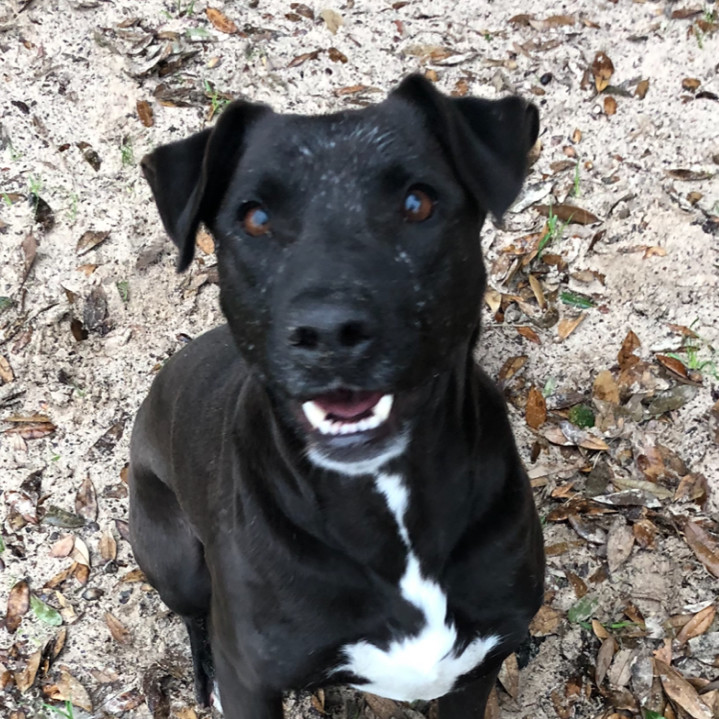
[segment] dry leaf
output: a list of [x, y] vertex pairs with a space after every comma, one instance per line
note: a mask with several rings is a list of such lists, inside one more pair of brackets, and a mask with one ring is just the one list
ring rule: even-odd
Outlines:
[[568, 204], [559, 204], [555, 205], [536, 205], [535, 208], [542, 216], [548, 217], [550, 212], [563, 222], [583, 225], [592, 224], [600, 221], [598, 217], [592, 213], [579, 207]]
[[678, 671], [659, 660], [654, 659], [655, 673], [659, 675], [665, 692], [670, 699], [694, 719], [712, 719], [712, 712], [699, 697], [696, 690]]
[[61, 668], [59, 680], [54, 684], [49, 686], [43, 687], [43, 692], [47, 698], [53, 701], [68, 701], [73, 705], [78, 707], [88, 712], [92, 712], [93, 707], [87, 690], [70, 673]]
[[713, 173], [705, 171], [697, 171], [681, 168], [671, 169], [666, 171], [666, 174], [675, 179], [682, 181], [700, 181], [710, 179], [713, 177]]
[[9, 362], [5, 356], [0, 355], [0, 382], [5, 385], [14, 381], [14, 373], [11, 366]]
[[127, 645], [131, 643], [131, 635], [129, 631], [122, 623], [122, 622], [109, 612], [106, 612], [104, 616], [107, 625], [113, 638], [119, 643]]
[[677, 640], [680, 644], [684, 644], [690, 639], [697, 637], [705, 633], [711, 626], [714, 620], [716, 613], [716, 606], [710, 605], [693, 616], [682, 628], [677, 636]]
[[94, 231], [88, 230], [79, 238], [76, 248], [76, 253], [80, 256], [85, 254], [105, 241], [109, 237], [110, 231]]
[[522, 356], [517, 356], [508, 358], [501, 367], [497, 377], [497, 380], [501, 383], [505, 383], [517, 374], [527, 362], [528, 357], [524, 355]]
[[684, 78], [681, 84], [683, 89], [689, 91], [693, 92], [697, 90], [701, 84], [700, 80], [696, 78]]
[[611, 636], [601, 623], [596, 619], [592, 619], [591, 624], [593, 631], [596, 637], [601, 640], [605, 640]]
[[654, 548], [657, 529], [655, 525], [648, 519], [641, 519], [634, 523], [633, 527], [632, 527], [635, 539], [638, 545], [643, 548]]
[[538, 334], [533, 329], [528, 326], [517, 326], [517, 331], [520, 335], [524, 337], [530, 341], [538, 345], [541, 345], [541, 341]]
[[609, 84], [610, 79], [614, 71], [614, 67], [610, 58], [603, 52], [598, 52], [595, 56], [592, 65], [592, 72], [594, 76], [596, 88], [597, 92], [602, 92]]
[[559, 626], [563, 618], [563, 614], [545, 603], [539, 610], [530, 624], [530, 632], [532, 636], [546, 636], [554, 633]]
[[76, 537], [71, 555], [72, 559], [77, 562], [88, 567], [90, 566], [90, 556], [88, 547], [84, 540], [79, 537]]
[[220, 10], [209, 7], [205, 11], [208, 18], [212, 24], [217, 30], [226, 34], [233, 34], [238, 32], [238, 29], [235, 23], [231, 20], [222, 12]]
[[616, 99], [612, 96], [606, 96], [603, 103], [604, 107], [604, 111], [607, 116], [611, 116], [615, 114], [617, 109], [617, 104]]
[[198, 232], [196, 236], [196, 245], [204, 254], [209, 255], [213, 254], [215, 249], [214, 245], [214, 241], [211, 234], [206, 229], [202, 228]]
[[516, 653], [511, 653], [504, 661], [500, 669], [498, 678], [507, 693], [514, 699], [518, 698], [519, 692], [519, 671]]
[[154, 124], [154, 114], [151, 106], [146, 100], [137, 100], [136, 107], [137, 114], [143, 126], [148, 127], [152, 127]]
[[313, 60], [318, 58], [320, 50], [316, 50], [310, 52], [304, 53], [295, 57], [288, 63], [287, 67], [290, 68], [297, 67], [309, 60]]
[[328, 55], [331, 61], [336, 62], [345, 63], [349, 62], [347, 56], [336, 48], [331, 46], [328, 50]]
[[337, 11], [327, 8], [318, 13], [332, 34], [336, 34], [338, 30], [344, 23], [341, 15]]
[[401, 719], [404, 715], [401, 706], [394, 701], [386, 698], [377, 696], [366, 692], [364, 696], [368, 705], [374, 714], [380, 719]]
[[619, 388], [611, 372], [607, 370], [603, 370], [596, 376], [593, 386], [593, 397], [598, 400], [609, 402], [615, 405], [619, 405]]
[[612, 573], [617, 569], [627, 560], [631, 553], [634, 542], [634, 534], [632, 530], [626, 523], [622, 516], [616, 518], [609, 531], [607, 538], [607, 556], [609, 569]]
[[609, 636], [603, 640], [598, 652], [595, 673], [595, 682], [598, 688], [602, 684], [614, 656], [616, 649], [616, 644], [614, 638]]
[[582, 313], [575, 318], [563, 318], [558, 324], [557, 329], [558, 335], [561, 340], [565, 340], [572, 334], [585, 318], [586, 313]]
[[69, 534], [62, 537], [54, 543], [52, 547], [51, 546], [50, 556], [57, 558], [69, 557], [73, 550], [75, 542], [75, 535]]
[[340, 88], [334, 91], [337, 97], [347, 95], [357, 94], [369, 89], [369, 86], [361, 84]]
[[532, 386], [529, 390], [525, 411], [525, 418], [528, 426], [536, 430], [546, 421], [547, 413], [546, 401], [540, 390]]
[[686, 542], [694, 552], [698, 558], [710, 573], [719, 578], [719, 545], [700, 525], [690, 519], [684, 526], [684, 534]]
[[646, 97], [650, 84], [649, 79], [645, 79], [640, 81], [637, 85], [635, 89], [635, 94], [638, 98], [642, 100]]
[[617, 358], [619, 366], [623, 370], [627, 369], [635, 365], [639, 362], [639, 358], [635, 355], [635, 351], [642, 345], [635, 333], [630, 330], [625, 338]]
[[13, 585], [9, 592], [5, 625], [8, 633], [12, 634], [16, 631], [20, 624], [24, 615], [28, 612], [30, 605], [30, 594], [28, 584], [26, 580], [20, 580]]
[[19, 691], [23, 693], [33, 686], [35, 681], [42, 657], [44, 651], [44, 647], [42, 647], [28, 657], [25, 669], [14, 673], [15, 683]]
[[76, 514], [82, 517], [89, 522], [95, 521], [98, 513], [98, 509], [95, 489], [88, 475], [83, 481], [76, 494], [75, 501], [75, 510]]
[[687, 368], [679, 359], [665, 355], [658, 354], [654, 356], [658, 362], [672, 375], [682, 380], [688, 381], [692, 381]]
[[102, 533], [99, 543], [99, 549], [101, 557], [104, 563], [115, 560], [117, 553], [117, 545], [116, 541], [110, 532], [108, 531]]
[[307, 5], [303, 3], [294, 2], [290, 4], [290, 8], [296, 13], [301, 16], [311, 20], [315, 20], [315, 15], [313, 10]]

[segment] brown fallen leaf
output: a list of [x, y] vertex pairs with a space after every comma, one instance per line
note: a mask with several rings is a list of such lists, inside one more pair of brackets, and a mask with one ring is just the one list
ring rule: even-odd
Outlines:
[[631, 553], [634, 543], [634, 534], [622, 516], [618, 516], [614, 521], [608, 533], [607, 540], [607, 559], [610, 572], [614, 572], [627, 560]]
[[605, 115], [610, 116], [616, 114], [617, 108], [617, 103], [616, 99], [612, 96], [606, 96], [603, 103]]
[[565, 340], [572, 334], [585, 318], [586, 314], [585, 311], [575, 318], [564, 318], [559, 321], [557, 328], [558, 335], [561, 340]]
[[533, 636], [547, 636], [552, 634], [556, 631], [563, 619], [563, 614], [545, 603], [539, 610], [530, 624], [530, 634]]
[[319, 14], [321, 18], [325, 23], [330, 32], [334, 35], [344, 23], [342, 16], [337, 11], [327, 8], [322, 10]]
[[33, 686], [42, 658], [44, 647], [42, 647], [28, 657], [25, 669], [14, 673], [15, 684], [20, 692], [24, 693]]
[[368, 705], [374, 714], [380, 719], [400, 719], [404, 713], [400, 705], [393, 700], [378, 696], [368, 693], [364, 693], [364, 697]]
[[711, 626], [716, 615], [716, 607], [713, 605], [709, 605], [694, 615], [682, 628], [677, 636], [677, 640], [680, 644], [684, 644], [690, 639], [700, 636], [706, 632]]
[[690, 77], [682, 79], [681, 85], [683, 89], [689, 91], [693, 92], [697, 90], [701, 84], [700, 80], [696, 78], [688, 78]]
[[339, 97], [347, 95], [351, 95], [358, 94], [366, 90], [371, 89], [367, 86], [362, 84], [358, 84], [356, 85], [343, 87], [338, 89], [334, 91], [334, 94]]
[[649, 88], [650, 84], [649, 79], [642, 79], [637, 85], [635, 89], [635, 94], [641, 101], [645, 98]]
[[546, 401], [541, 392], [536, 387], [532, 386], [529, 390], [525, 411], [525, 419], [528, 426], [536, 431], [546, 421], [547, 415], [547, 410]]
[[98, 513], [98, 508], [95, 489], [93, 483], [88, 475], [83, 481], [75, 496], [75, 510], [76, 514], [82, 517], [89, 522], [95, 521]]
[[124, 626], [122, 622], [109, 612], [105, 612], [104, 618], [112, 636], [118, 643], [126, 645], [130, 644], [132, 640], [129, 630]]
[[639, 360], [635, 353], [637, 349], [642, 345], [635, 333], [630, 330], [624, 340], [618, 355], [617, 360], [621, 370], [625, 370], [637, 364]]
[[500, 669], [498, 678], [502, 686], [509, 695], [514, 699], [518, 698], [519, 692], [519, 671], [517, 657], [515, 653], [511, 653], [504, 661]]
[[205, 12], [212, 25], [219, 31], [226, 34], [234, 34], [238, 32], [238, 29], [235, 23], [231, 20], [221, 11], [212, 7], [208, 7]]
[[596, 376], [593, 386], [593, 397], [598, 400], [605, 401], [618, 406], [620, 400], [619, 393], [619, 389], [615, 379], [611, 372], [607, 370], [603, 370]]
[[115, 559], [117, 555], [117, 542], [109, 531], [102, 532], [99, 542], [99, 550], [102, 561], [106, 563]]
[[666, 170], [666, 174], [675, 179], [682, 181], [700, 181], [710, 179], [713, 177], [713, 173], [705, 171], [696, 171], [680, 168], [675, 169]]
[[79, 238], [76, 248], [76, 252], [78, 256], [85, 254], [99, 245], [109, 237], [110, 231], [94, 231], [88, 230]]
[[696, 690], [678, 671], [659, 660], [654, 659], [655, 672], [660, 678], [665, 692], [670, 699], [694, 719], [712, 719], [713, 713], [700, 698]]
[[54, 433], [57, 428], [52, 422], [28, 422], [8, 429], [3, 432], [6, 434], [17, 434], [23, 439], [27, 441], [44, 438]]
[[600, 221], [598, 217], [592, 213], [579, 207], [567, 204], [559, 204], [555, 205], [536, 205], [535, 208], [542, 216], [548, 217], [550, 212], [563, 222], [583, 225], [592, 224]]
[[13, 585], [9, 592], [5, 622], [5, 627], [10, 634], [14, 633], [20, 625], [23, 616], [28, 612], [30, 605], [30, 597], [29, 586], [26, 580], [20, 580]]
[[595, 82], [596, 92], [602, 92], [608, 85], [614, 71], [614, 66], [610, 58], [603, 52], [598, 52], [595, 56], [591, 67]]
[[528, 340], [538, 345], [541, 345], [541, 340], [538, 334], [533, 329], [528, 326], [517, 326], [517, 332]]
[[8, 384], [14, 381], [15, 378], [13, 370], [8, 360], [5, 356], [0, 355], [0, 384]]
[[701, 374], [698, 375], [698, 380], [695, 373], [691, 374], [686, 365], [677, 358], [661, 354], [656, 354], [655, 359], [673, 376], [683, 381], [701, 384]]
[[314, 50], [316, 51], [307, 52], [294, 57], [288, 64], [287, 68], [297, 67], [303, 64], [309, 60], [314, 60], [318, 58], [320, 50]]
[[591, 622], [592, 629], [594, 633], [597, 638], [603, 641], [611, 636], [604, 626], [596, 619], [592, 619]]
[[152, 127], [154, 124], [154, 114], [151, 106], [146, 100], [137, 100], [136, 107], [137, 114], [143, 126], [148, 127]]
[[634, 534], [635, 540], [640, 547], [645, 548], [654, 548], [657, 530], [656, 526], [649, 519], [641, 519], [634, 523], [632, 529]]
[[616, 649], [616, 643], [612, 636], [608, 636], [603, 640], [597, 655], [595, 674], [595, 684], [600, 687], [612, 662]]
[[501, 383], [505, 383], [517, 374], [527, 362], [528, 357], [525, 355], [508, 358], [503, 364], [498, 373], [497, 380]]
[[43, 687], [43, 694], [49, 699], [53, 701], [68, 701], [74, 706], [76, 706], [88, 712], [92, 712], [93, 707], [87, 690], [65, 669], [61, 669], [59, 678], [55, 684]]
[[672, 11], [671, 15], [671, 19], [690, 19], [698, 16], [702, 14], [703, 10], [701, 7], [689, 7], [685, 8], [682, 8]]
[[75, 536], [71, 534], [67, 534], [62, 537], [53, 544], [50, 551], [50, 556], [57, 558], [62, 558], [70, 556], [70, 555], [73, 550], [75, 542]]
[[348, 57], [338, 49], [334, 47], [330, 47], [328, 50], [328, 56], [332, 62], [348, 63]]
[[684, 536], [687, 543], [701, 562], [710, 573], [719, 578], [719, 543], [715, 540], [697, 523], [689, 519], [684, 526]]
[[297, 2], [290, 3], [290, 8], [296, 13], [301, 16], [311, 20], [315, 20], [315, 15], [313, 10], [306, 4]]

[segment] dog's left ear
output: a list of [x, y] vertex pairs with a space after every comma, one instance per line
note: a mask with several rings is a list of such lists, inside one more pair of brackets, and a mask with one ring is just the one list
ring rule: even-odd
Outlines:
[[141, 168], [150, 186], [164, 226], [167, 233], [180, 250], [177, 267], [180, 272], [188, 267], [194, 256], [195, 236], [200, 222], [210, 222], [218, 210], [244, 148], [244, 140], [248, 128], [260, 116], [271, 111], [268, 107], [243, 101], [234, 101], [223, 111], [214, 127], [195, 134], [186, 139], [160, 146], [141, 160]]
[[539, 129], [539, 114], [536, 106], [514, 95], [496, 101], [474, 98], [451, 98], [440, 93], [430, 82], [420, 75], [410, 75], [393, 91], [392, 96], [401, 98], [414, 106], [424, 115], [427, 128], [435, 134], [447, 153], [461, 181], [482, 208], [489, 209], [498, 220], [517, 197], [525, 178], [528, 152], [536, 141]]

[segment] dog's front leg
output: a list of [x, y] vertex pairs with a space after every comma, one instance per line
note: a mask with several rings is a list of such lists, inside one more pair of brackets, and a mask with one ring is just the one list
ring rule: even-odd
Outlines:
[[495, 669], [473, 681], [459, 690], [453, 692], [444, 696], [439, 699], [438, 713], [439, 719], [484, 719], [486, 706], [491, 691], [495, 684], [499, 669]]
[[244, 683], [233, 665], [222, 652], [213, 649], [215, 656], [215, 665], [216, 677], [219, 690], [219, 707], [224, 719], [283, 719], [282, 696], [279, 692], [270, 691], [263, 687], [251, 687]]

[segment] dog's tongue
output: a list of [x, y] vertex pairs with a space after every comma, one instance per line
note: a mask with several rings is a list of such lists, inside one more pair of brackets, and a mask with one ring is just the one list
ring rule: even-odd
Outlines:
[[378, 403], [382, 396], [382, 392], [355, 391], [343, 389], [315, 397], [314, 402], [327, 414], [342, 420], [351, 420], [365, 413], [371, 409]]

